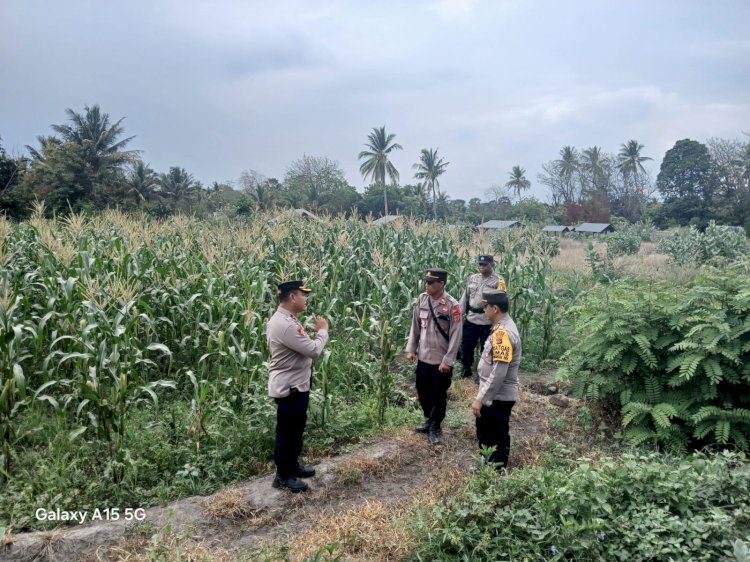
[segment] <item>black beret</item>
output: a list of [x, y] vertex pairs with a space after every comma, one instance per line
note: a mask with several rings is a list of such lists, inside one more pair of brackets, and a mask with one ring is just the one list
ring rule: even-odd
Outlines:
[[494, 264], [494, 257], [491, 255], [480, 255], [478, 259], [478, 263], [481, 264]]

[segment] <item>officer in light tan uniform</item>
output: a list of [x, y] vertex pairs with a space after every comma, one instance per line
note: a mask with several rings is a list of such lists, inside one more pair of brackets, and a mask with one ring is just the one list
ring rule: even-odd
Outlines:
[[490, 290], [483, 293], [484, 309], [486, 315], [492, 322], [492, 331], [485, 343], [478, 367], [479, 381], [479, 389], [476, 397], [471, 406], [472, 412], [476, 418], [476, 433], [480, 446], [495, 447], [495, 451], [488, 460], [498, 464], [498, 469], [507, 466], [510, 449], [509, 423], [511, 410], [518, 398], [518, 371], [521, 360], [522, 350], [518, 329], [508, 314], [509, 302], [506, 292], [498, 290]]
[[268, 393], [277, 402], [277, 417], [274, 459], [277, 469], [273, 487], [286, 489], [296, 493], [308, 490], [308, 485], [298, 479], [315, 476], [315, 470], [298, 463], [303, 444], [303, 434], [307, 418], [313, 359], [320, 355], [328, 339], [328, 322], [322, 317], [315, 316], [314, 337], [310, 337], [295, 315], [305, 310], [310, 290], [301, 281], [295, 280], [279, 283], [277, 292], [280, 302], [278, 309], [267, 324], [267, 341], [271, 356], [269, 371]]
[[481, 349], [490, 333], [491, 327], [491, 322], [484, 313], [482, 297], [483, 291], [491, 289], [498, 289], [505, 290], [505, 281], [493, 271], [494, 259], [493, 255], [480, 255], [478, 259], [478, 273], [471, 275], [468, 280], [466, 288], [459, 302], [461, 308], [465, 314], [461, 351], [461, 360], [463, 367], [463, 378], [469, 378], [473, 376], [472, 369], [476, 347]]
[[413, 362], [417, 353], [416, 386], [420, 403], [426, 419], [424, 424], [416, 428], [416, 432], [428, 434], [428, 441], [432, 444], [440, 444], [442, 435], [441, 424], [446, 414], [447, 391], [451, 384], [452, 371], [461, 340], [462, 328], [462, 313], [458, 302], [444, 290], [447, 280], [447, 270], [436, 268], [427, 269], [424, 279], [425, 291], [418, 298], [414, 306], [412, 323], [406, 349], [408, 362]]

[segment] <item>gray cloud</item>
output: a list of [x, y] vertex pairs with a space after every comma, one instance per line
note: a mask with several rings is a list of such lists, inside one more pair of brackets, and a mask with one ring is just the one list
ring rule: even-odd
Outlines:
[[133, 144], [160, 171], [172, 165], [184, 166], [204, 182], [236, 178], [247, 167], [280, 178], [289, 163], [304, 153], [327, 156], [340, 162], [353, 186], [362, 186], [356, 157], [372, 127], [384, 125], [406, 149], [393, 158], [404, 182], [411, 180], [411, 167], [422, 147], [437, 147], [451, 164], [440, 185], [454, 198], [482, 197], [492, 183], [504, 183], [513, 164], [525, 166], [536, 196], [545, 195], [535, 177], [543, 162], [553, 159], [564, 144], [584, 148], [596, 144], [613, 153], [631, 137], [645, 144], [655, 176], [662, 154], [680, 138], [737, 137], [750, 128], [750, 5], [740, 0], [713, 5], [695, 0], [636, 1], [627, 7], [590, 0], [578, 3], [462, 0], [366, 3], [344, 0], [320, 2], [282, 1], [277, 3], [182, 0], [136, 1], [123, 5], [80, 0], [61, 3], [32, 0], [3, 4], [4, 35], [0, 36], [0, 130], [5, 148], [20, 150], [65, 117], [63, 108], [98, 103], [115, 118], [126, 116], [127, 133], [137, 135]]

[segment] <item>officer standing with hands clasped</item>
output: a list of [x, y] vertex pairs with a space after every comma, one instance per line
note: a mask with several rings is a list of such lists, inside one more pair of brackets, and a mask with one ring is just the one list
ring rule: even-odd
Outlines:
[[463, 365], [463, 378], [469, 378], [473, 377], [472, 368], [476, 346], [481, 348], [489, 335], [491, 328], [491, 321], [484, 313], [482, 298], [483, 291], [491, 289], [505, 290], [505, 281], [493, 272], [494, 260], [493, 255], [480, 255], [478, 259], [478, 266], [479, 272], [469, 277], [466, 288], [460, 300], [460, 305], [465, 314], [465, 320], [463, 326], [463, 336], [461, 350], [461, 361]]
[[441, 424], [445, 417], [447, 401], [447, 391], [451, 384], [452, 372], [461, 338], [462, 330], [462, 315], [459, 303], [444, 290], [447, 280], [447, 271], [437, 268], [427, 269], [424, 279], [425, 291], [418, 298], [414, 306], [412, 323], [406, 349], [408, 362], [413, 362], [417, 353], [416, 386], [419, 399], [426, 421], [414, 431], [428, 434], [428, 442], [435, 445], [440, 443], [442, 435]]
[[485, 313], [492, 323], [492, 331], [485, 343], [478, 367], [479, 381], [479, 388], [476, 398], [470, 407], [476, 419], [476, 434], [480, 446], [497, 448], [488, 461], [498, 463], [498, 468], [507, 467], [510, 449], [509, 423], [511, 410], [518, 398], [518, 370], [522, 354], [521, 343], [517, 327], [508, 314], [509, 302], [506, 292], [498, 290], [490, 290], [483, 293], [484, 309]]
[[328, 321], [324, 318], [315, 316], [315, 326], [310, 329], [317, 334], [311, 338], [295, 316], [306, 309], [308, 295], [312, 289], [305, 287], [301, 280], [281, 282], [278, 286], [279, 307], [267, 325], [267, 341], [271, 356], [269, 371], [268, 393], [277, 402], [277, 416], [274, 458], [277, 470], [272, 487], [286, 489], [292, 492], [305, 492], [309, 486], [298, 478], [308, 478], [315, 475], [315, 470], [298, 463], [303, 444], [303, 434], [306, 424], [312, 373], [312, 360], [320, 355], [328, 339]]

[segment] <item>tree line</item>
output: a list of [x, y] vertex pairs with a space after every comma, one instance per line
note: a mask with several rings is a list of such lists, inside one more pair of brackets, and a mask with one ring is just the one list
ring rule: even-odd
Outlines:
[[680, 140], [666, 153], [655, 181], [645, 163], [653, 160], [636, 139], [623, 143], [615, 155], [596, 145], [588, 148], [562, 147], [558, 158], [544, 163], [536, 180], [548, 189], [548, 204], [523, 195], [532, 185], [521, 164], [513, 166], [504, 182], [488, 187], [485, 199], [451, 199], [440, 187], [440, 179], [450, 164], [435, 148], [422, 148], [413, 167], [412, 183], [401, 184], [399, 172], [391, 160], [394, 152], [404, 149], [384, 127], [373, 127], [358, 157], [363, 180], [370, 182], [362, 194], [348, 182], [338, 163], [326, 157], [304, 155], [289, 165], [282, 179], [267, 177], [255, 170], [244, 170], [236, 181], [202, 184], [180, 165], [159, 173], [141, 158], [141, 151], [129, 148], [134, 136], [126, 136], [122, 118], [114, 122], [95, 104], [79, 112], [67, 108], [67, 122], [51, 126], [53, 134], [37, 136], [37, 146], [27, 146], [28, 156], [10, 157], [0, 145], [0, 212], [18, 221], [29, 215], [34, 200], [44, 200], [48, 213], [94, 212], [111, 207], [163, 217], [176, 213], [242, 215], [276, 208], [303, 207], [315, 212], [369, 215], [400, 214], [474, 224], [487, 219], [512, 219], [573, 224], [583, 221], [606, 222], [616, 215], [632, 222], [648, 219], [663, 227], [690, 224], [704, 226], [710, 219], [750, 228], [750, 141], [711, 138], [705, 144], [689, 139]]

